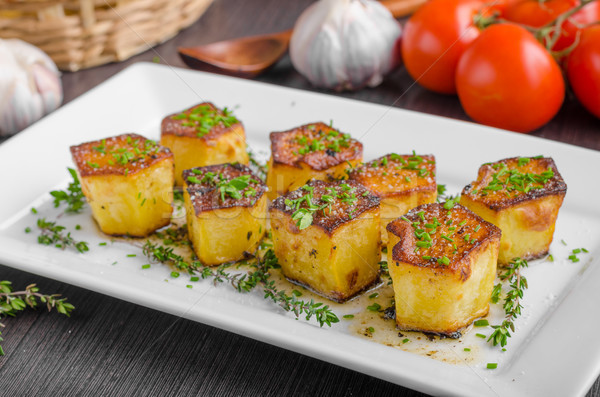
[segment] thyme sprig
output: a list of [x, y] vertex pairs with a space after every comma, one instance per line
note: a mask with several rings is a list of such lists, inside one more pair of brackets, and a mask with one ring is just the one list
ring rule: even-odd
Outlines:
[[[16, 316], [18, 312], [25, 310], [27, 307], [34, 308], [38, 306], [38, 299], [41, 303], [45, 304], [49, 312], [53, 309], [62, 314], [69, 316], [72, 311], [75, 307], [71, 304], [67, 302], [66, 298], [60, 298], [61, 294], [55, 294], [49, 295], [40, 293], [36, 284], [31, 284], [21, 291], [13, 291], [12, 284], [10, 281], [0, 280], [0, 318], [7, 316]], [[0, 356], [5, 354], [0, 345]], [[0, 342], [3, 341], [0, 332]], [[4, 324], [0, 323], [0, 327], [4, 327]]]
[[[522, 307], [521, 302], [524, 292], [528, 287], [527, 281], [521, 272], [523, 268], [528, 267], [527, 261], [519, 258], [511, 260], [508, 267], [499, 276], [500, 280], [504, 281], [508, 281], [510, 290], [506, 293], [503, 305], [505, 313], [505, 318], [501, 324], [492, 326], [494, 330], [487, 340], [495, 346], [499, 344], [503, 347], [507, 344], [508, 339], [515, 330], [514, 320], [521, 315], [521, 311]], [[492, 300], [495, 303], [499, 301], [501, 292], [501, 284], [497, 284], [493, 289]]]
[[77, 241], [71, 236], [71, 232], [67, 232], [65, 233], [66, 227], [51, 221], [47, 221], [46, 218], [39, 218], [37, 221], [37, 226], [41, 231], [38, 237], [38, 243], [45, 245], [53, 245], [57, 248], [64, 249], [71, 247], [75, 248], [78, 252], [83, 253], [89, 250], [88, 243], [84, 241]]
[[51, 191], [50, 193], [54, 198], [54, 205], [57, 209], [63, 201], [68, 205], [64, 212], [71, 213], [80, 213], [86, 202], [82, 191], [80, 182], [76, 172], [73, 168], [68, 168], [68, 170], [73, 180], [73, 181], [69, 183], [67, 190], [59, 190]]
[[216, 268], [204, 267], [201, 262], [196, 260], [188, 261], [182, 256], [174, 252], [173, 247], [167, 247], [147, 241], [143, 248], [143, 253], [151, 260], [174, 266], [178, 269], [186, 271], [190, 274], [199, 274], [202, 279], [211, 279], [215, 285], [222, 283], [229, 283], [237, 292], [249, 292], [261, 284], [264, 294], [264, 298], [271, 300], [286, 311], [292, 312], [297, 317], [305, 316], [307, 321], [314, 317], [321, 326], [339, 322], [338, 318], [328, 306], [318, 302], [301, 300], [294, 294], [288, 295], [286, 291], [278, 289], [271, 277], [270, 271], [280, 267], [273, 250], [269, 249], [254, 263], [249, 264], [255, 269], [244, 274], [238, 273], [232, 273], [227, 271], [231, 264], [222, 265]]

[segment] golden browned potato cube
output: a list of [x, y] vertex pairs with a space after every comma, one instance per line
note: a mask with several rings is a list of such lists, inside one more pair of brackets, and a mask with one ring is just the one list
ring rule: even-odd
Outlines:
[[392, 153], [366, 163], [352, 170], [349, 174], [349, 179], [358, 181], [380, 198], [381, 224], [381, 236], [383, 244], [387, 243], [387, 234], [386, 227], [389, 222], [403, 215], [416, 206], [435, 202], [437, 197], [437, 187], [435, 173], [435, 157], [431, 155], [424, 155], [410, 154], [400, 155]]
[[247, 165], [249, 160], [246, 150], [245, 132], [242, 124], [227, 108], [220, 110], [211, 103], [205, 102], [175, 114], [170, 115], [164, 118], [161, 125], [161, 144], [167, 147], [173, 152], [175, 159], [175, 172], [176, 184], [179, 186], [183, 185], [182, 172], [187, 169], [209, 165], [238, 162]]
[[293, 282], [306, 287], [325, 297], [337, 302], [342, 302], [369, 288], [378, 282], [380, 273], [379, 212], [379, 199], [356, 181], [345, 181], [328, 182], [313, 180], [306, 185], [275, 200], [270, 207], [271, 224], [274, 250], [286, 278]]
[[253, 254], [266, 231], [266, 215], [267, 207], [266, 186], [247, 166], [237, 163], [194, 168], [183, 172], [184, 184], [184, 198], [186, 210], [188, 233], [196, 254], [204, 265], [211, 266], [242, 259]]
[[454, 337], [459, 336], [461, 328], [468, 326], [474, 320], [487, 314], [495, 277], [501, 231], [466, 208], [451, 202], [422, 205], [410, 211], [404, 216], [388, 224], [388, 267], [395, 293], [396, 321], [399, 329], [421, 331]]
[[80, 181], [82, 190], [90, 205], [94, 219], [104, 233], [112, 235], [123, 235], [139, 237], [146, 236], [158, 229], [169, 224], [172, 211], [174, 170], [173, 154], [166, 148], [153, 141], [136, 134], [124, 134], [118, 136], [96, 141], [84, 143], [70, 148]]
[[271, 157], [268, 164], [267, 184], [269, 188], [268, 196], [272, 200], [285, 193], [296, 189], [306, 183], [311, 179], [328, 180], [336, 179], [346, 175], [346, 169], [358, 165], [362, 160], [362, 144], [349, 136], [323, 123], [319, 122], [305, 125], [283, 132], [274, 132], [270, 133], [271, 147]]
[[538, 258], [547, 254], [553, 238], [558, 213], [563, 201], [567, 188], [552, 159], [539, 156], [530, 158], [518, 157], [501, 160], [497, 162], [482, 165], [479, 170], [477, 180], [464, 188], [459, 202], [487, 221], [493, 223], [502, 230], [502, 238], [500, 246], [499, 263], [503, 265], [518, 257], [526, 260]]

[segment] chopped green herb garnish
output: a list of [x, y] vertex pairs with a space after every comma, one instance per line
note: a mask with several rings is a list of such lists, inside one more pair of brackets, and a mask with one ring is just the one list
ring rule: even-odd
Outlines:
[[479, 327], [488, 326], [489, 324], [488, 320], [484, 319], [481, 319], [474, 322], [474, 326]]

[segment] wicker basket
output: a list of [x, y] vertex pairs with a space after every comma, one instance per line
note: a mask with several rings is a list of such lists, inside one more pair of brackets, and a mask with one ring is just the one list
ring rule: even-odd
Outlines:
[[0, 38], [18, 38], [37, 46], [48, 54], [62, 70], [74, 71], [116, 61], [124, 60], [172, 37], [181, 30], [196, 21], [213, 0], [0, 0]]

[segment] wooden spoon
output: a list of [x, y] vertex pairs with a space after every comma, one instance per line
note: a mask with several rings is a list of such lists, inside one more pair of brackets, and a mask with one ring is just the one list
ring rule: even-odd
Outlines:
[[[188, 48], [180, 47], [178, 51], [184, 62], [189, 66], [196, 69], [211, 69], [223, 73], [251, 77], [261, 73], [273, 65], [284, 55], [287, 50], [293, 30], [289, 30], [282, 32], [241, 38]], [[395, 18], [403, 17], [412, 13], [427, 0], [381, 0], [381, 4], [388, 8]]]

